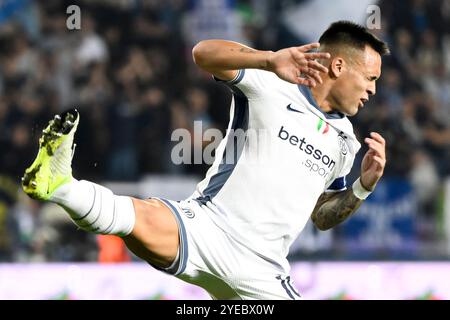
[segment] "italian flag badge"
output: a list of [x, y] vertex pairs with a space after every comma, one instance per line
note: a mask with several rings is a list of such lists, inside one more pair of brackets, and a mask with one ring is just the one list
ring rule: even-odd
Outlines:
[[329, 130], [329, 124], [322, 119], [320, 118], [318, 123], [317, 126], [317, 131], [323, 133], [321, 134], [326, 134]]

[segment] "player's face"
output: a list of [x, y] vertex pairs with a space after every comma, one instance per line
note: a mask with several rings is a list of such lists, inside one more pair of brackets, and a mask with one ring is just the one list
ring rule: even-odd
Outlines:
[[347, 62], [345, 69], [336, 81], [336, 83], [333, 89], [333, 93], [336, 103], [336, 110], [345, 114], [351, 116], [356, 114], [361, 107], [369, 100], [370, 96], [376, 94], [376, 80], [381, 76], [381, 58], [380, 54], [370, 47], [366, 47], [365, 51], [352, 58], [354, 63], [348, 64]]

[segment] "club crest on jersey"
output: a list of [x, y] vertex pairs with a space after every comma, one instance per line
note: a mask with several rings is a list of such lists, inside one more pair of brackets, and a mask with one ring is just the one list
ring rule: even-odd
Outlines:
[[322, 119], [320, 118], [318, 123], [317, 126], [317, 131], [323, 134], [326, 134], [329, 130], [329, 124]]
[[182, 208], [182, 210], [188, 219], [189, 218], [193, 218], [195, 217], [195, 213], [190, 209], [186, 208]]
[[348, 151], [348, 147], [346, 142], [347, 136], [341, 131], [338, 136], [338, 142], [342, 155], [347, 155]]

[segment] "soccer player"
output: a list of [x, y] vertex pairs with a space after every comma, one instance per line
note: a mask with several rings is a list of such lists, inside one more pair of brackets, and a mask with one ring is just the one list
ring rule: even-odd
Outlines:
[[[376, 91], [376, 81], [381, 75], [381, 56], [388, 53], [388, 47], [363, 27], [350, 22], [341, 21], [333, 24], [324, 32], [317, 43], [283, 49], [275, 52], [256, 50], [234, 42], [219, 40], [200, 41], [192, 50], [195, 63], [231, 88], [233, 97], [227, 134], [217, 148], [215, 161], [193, 194], [183, 202], [157, 198], [139, 199], [116, 195], [108, 189], [92, 182], [72, 178], [73, 138], [80, 118], [77, 111], [69, 111], [54, 118], [43, 133], [37, 158], [26, 171], [22, 182], [24, 191], [33, 198], [56, 203], [63, 207], [78, 226], [87, 231], [121, 236], [131, 251], [157, 269], [204, 288], [214, 299], [301, 299], [290, 279], [287, 255], [290, 247], [310, 217], [319, 230], [328, 230], [348, 218], [374, 189], [385, 168], [385, 141], [380, 134], [373, 132], [364, 140], [369, 148], [362, 161], [360, 178], [350, 185], [345, 178], [350, 171], [356, 154], [360, 147], [347, 116], [353, 116]], [[261, 144], [258, 135], [231, 135], [237, 129], [244, 131], [259, 130], [267, 133]], [[258, 161], [249, 161], [255, 153]], [[232, 152], [232, 161], [225, 161]]]

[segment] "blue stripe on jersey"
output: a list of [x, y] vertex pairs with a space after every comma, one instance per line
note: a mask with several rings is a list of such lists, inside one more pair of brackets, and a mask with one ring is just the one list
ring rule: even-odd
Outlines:
[[327, 190], [334, 190], [332, 191], [342, 190], [346, 188], [347, 187], [346, 182], [346, 178], [344, 177], [346, 176], [335, 179], [331, 185], [329, 186]]
[[[207, 187], [202, 191], [203, 196], [198, 197], [196, 200], [203, 204], [205, 204], [218, 194], [218, 193], [231, 175], [242, 153], [245, 143], [244, 141], [236, 141], [235, 135], [231, 134], [227, 137], [227, 142], [222, 156], [222, 160], [218, 168], [218, 172], [211, 177]], [[249, 115], [248, 104], [248, 100], [244, 93], [238, 88], [228, 83], [226, 84], [232, 89], [234, 98], [234, 114], [230, 130], [231, 129], [235, 129], [233, 130], [242, 129], [245, 133], [248, 128], [248, 121]], [[227, 151], [230, 152], [230, 150], [235, 153], [233, 155], [232, 163], [227, 163]], [[242, 77], [244, 72], [241, 72], [241, 74], [233, 83], [239, 82]]]
[[311, 93], [310, 89], [306, 86], [302, 85], [298, 85], [299, 90], [305, 97], [311, 105], [312, 105], [318, 110], [328, 119], [341, 119], [345, 117], [345, 115], [339, 112], [334, 112], [326, 113], [321, 110]]

